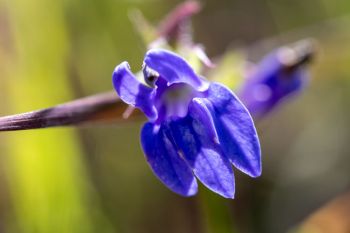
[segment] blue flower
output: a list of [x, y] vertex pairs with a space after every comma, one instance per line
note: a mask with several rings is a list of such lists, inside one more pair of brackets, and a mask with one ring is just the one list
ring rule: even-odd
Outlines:
[[[249, 77], [239, 92], [239, 97], [254, 117], [262, 117], [273, 109], [286, 97], [301, 90], [305, 85], [308, 80], [307, 71], [303, 65], [309, 60], [311, 55], [310, 51], [304, 49], [305, 44], [298, 44], [300, 51], [287, 47], [283, 47], [272, 52], [264, 57], [251, 77]], [[304, 43], [308, 42], [301, 41]]]
[[232, 164], [238, 169], [252, 177], [258, 177], [261, 173], [261, 161], [259, 140], [251, 117], [246, 109], [233, 93], [221, 84], [208, 82], [197, 75], [184, 59], [172, 52], [159, 49], [154, 49], [147, 52], [144, 59], [143, 75], [133, 75], [127, 62], [123, 62], [114, 69], [113, 80], [114, 87], [122, 100], [128, 104], [141, 109], [150, 121], [145, 123], [141, 132], [141, 144], [147, 160], [156, 176], [171, 190], [183, 196], [191, 196], [196, 194], [198, 186], [195, 177], [211, 190], [227, 198], [233, 198], [235, 190]]

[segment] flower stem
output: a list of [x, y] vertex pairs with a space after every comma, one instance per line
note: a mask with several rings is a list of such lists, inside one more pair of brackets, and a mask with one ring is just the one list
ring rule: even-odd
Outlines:
[[[59, 126], [75, 125], [89, 123], [106, 123], [118, 120], [123, 120], [123, 114], [127, 107], [119, 98], [114, 91], [111, 91], [86, 97], [62, 104], [53, 107], [9, 116], [0, 117], [0, 131], [7, 131], [22, 130], [43, 128]], [[134, 118], [132, 117], [128, 119]]]

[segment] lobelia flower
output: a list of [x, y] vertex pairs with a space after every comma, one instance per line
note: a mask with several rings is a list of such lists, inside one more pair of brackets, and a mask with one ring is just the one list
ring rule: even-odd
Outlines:
[[197, 193], [197, 186], [196, 177], [208, 188], [226, 198], [233, 198], [235, 190], [232, 164], [238, 169], [252, 177], [258, 177], [261, 173], [261, 161], [259, 140], [251, 117], [246, 109], [233, 93], [221, 84], [208, 82], [197, 75], [185, 60], [176, 54], [166, 50], [154, 49], [147, 52], [144, 59], [143, 72], [143, 79], [132, 73], [127, 62], [123, 62], [115, 68], [113, 75], [113, 85], [122, 100], [128, 104], [141, 109], [149, 121], [144, 124], [141, 133], [141, 144], [146, 158], [154, 173], [169, 189], [183, 196], [191, 196]]
[[311, 40], [302, 40], [289, 47], [283, 47], [272, 52], [264, 57], [253, 74], [247, 80], [239, 91], [238, 95], [250, 112], [255, 117], [262, 117], [273, 109], [286, 97], [303, 89], [308, 81], [308, 75], [307, 70], [304, 65], [311, 60], [314, 53], [314, 42]]

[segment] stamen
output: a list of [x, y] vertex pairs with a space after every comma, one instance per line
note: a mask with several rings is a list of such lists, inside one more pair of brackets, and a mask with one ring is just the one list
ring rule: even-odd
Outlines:
[[123, 116], [124, 119], [128, 119], [135, 109], [135, 107], [131, 106], [130, 104], [125, 111], [124, 111], [122, 116]]

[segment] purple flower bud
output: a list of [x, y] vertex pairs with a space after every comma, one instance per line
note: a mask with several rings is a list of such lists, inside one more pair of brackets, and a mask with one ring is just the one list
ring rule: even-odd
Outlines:
[[309, 61], [313, 54], [314, 50], [313, 43], [309, 40], [305, 40], [296, 43], [296, 44], [290, 47], [283, 47], [269, 54], [261, 61], [256, 70], [246, 81], [239, 92], [239, 97], [254, 117], [261, 117], [276, 107], [278, 103], [286, 97], [301, 90], [305, 87], [308, 80], [307, 70], [304, 65]]
[[149, 120], [143, 127], [141, 133], [141, 144], [147, 160], [156, 176], [171, 190], [183, 196], [191, 196], [197, 193], [197, 182], [195, 177], [211, 190], [227, 198], [233, 198], [235, 190], [234, 181], [234, 176], [231, 164], [243, 172], [253, 177], [261, 175], [261, 161], [259, 140], [251, 117], [246, 109], [238, 99], [229, 89], [218, 83], [211, 83], [198, 76], [184, 59], [169, 51], [158, 49], [147, 51], [144, 59], [143, 74], [142, 78], [132, 75], [128, 63], [124, 62], [117, 66], [113, 74], [113, 82], [115, 89], [123, 101], [142, 110]]

